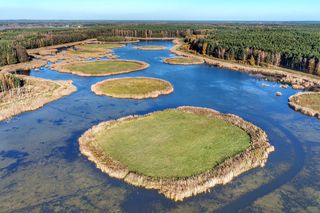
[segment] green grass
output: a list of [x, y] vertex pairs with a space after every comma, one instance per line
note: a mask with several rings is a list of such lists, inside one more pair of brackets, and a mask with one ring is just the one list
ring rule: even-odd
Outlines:
[[123, 61], [120, 60], [116, 61], [102, 61], [83, 63], [78, 63], [64, 66], [69, 70], [86, 74], [102, 74], [115, 73], [119, 73], [127, 71], [140, 69], [143, 65], [141, 63], [133, 61]]
[[141, 95], [148, 94], [148, 93], [161, 90], [162, 91], [168, 89], [168, 87], [172, 87], [166, 82], [161, 80], [148, 78], [120, 78], [122, 79], [118, 79], [106, 81], [102, 84], [100, 85], [100, 89], [103, 93], [116, 96], [119, 95]]
[[320, 112], [320, 94], [309, 94], [305, 95], [301, 95], [297, 97], [299, 105], [312, 109], [316, 111]]
[[114, 127], [99, 133], [95, 136], [99, 145], [115, 160], [119, 161], [124, 165], [128, 166], [129, 170], [151, 177], [186, 177], [202, 173], [211, 169], [228, 158], [246, 149], [250, 144], [250, 137], [246, 132], [239, 128], [218, 119], [202, 115], [184, 112], [174, 109], [154, 113], [150, 116], [145, 117], [141, 117], [135, 120], [120, 122]]
[[90, 49], [106, 49], [119, 48], [123, 46], [122, 44], [110, 43], [108, 44], [85, 44], [80, 46], [81, 48]]

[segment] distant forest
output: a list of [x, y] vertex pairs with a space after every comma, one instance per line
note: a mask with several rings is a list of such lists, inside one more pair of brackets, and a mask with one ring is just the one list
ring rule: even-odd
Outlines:
[[189, 44], [189, 48], [203, 54], [226, 60], [236, 60], [242, 63], [247, 63], [253, 65], [266, 66], [273, 65], [297, 70], [320, 76], [320, 25], [300, 26], [253, 26], [248, 25], [244, 26], [222, 26], [214, 28], [206, 37], [200, 38], [192, 35], [184, 40]]
[[[0, 31], [0, 66], [22, 62], [24, 62], [28, 60], [26, 49], [36, 48], [72, 42], [81, 41], [86, 39], [97, 38], [102, 41], [116, 41], [123, 40], [123, 37], [184, 37], [188, 34], [195, 34], [203, 32], [200, 27], [201, 26], [185, 24], [181, 25], [175, 24], [158, 24], [154, 25], [144, 24], [109, 24], [105, 25], [92, 25], [68, 28], [57, 28], [9, 29]], [[202, 28], [205, 25], [201, 25]]]
[[190, 49], [202, 54], [222, 59], [238, 61], [240, 63], [263, 66], [278, 66], [297, 70], [317, 75], [320, 75], [320, 25], [316, 23], [302, 24], [250, 24], [246, 23], [236, 24], [230, 23], [226, 24], [220, 23], [111, 23], [107, 24], [95, 23], [89, 23], [81, 25], [74, 25], [71, 27], [48, 27], [21, 29], [9, 29], [0, 31], [0, 66], [22, 62], [30, 60], [25, 49], [36, 48], [94, 38], [103, 41], [120, 41], [126, 38], [142, 37], [146, 38], [157, 37], [179, 37], [184, 38]]

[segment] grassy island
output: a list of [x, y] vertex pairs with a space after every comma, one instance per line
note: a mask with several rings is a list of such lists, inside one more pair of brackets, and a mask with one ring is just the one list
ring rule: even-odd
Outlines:
[[170, 109], [141, 116], [130, 116], [116, 120], [104, 122], [88, 130], [79, 140], [81, 152], [97, 165], [97, 167], [111, 176], [122, 179], [134, 185], [157, 189], [167, 197], [177, 201], [205, 191], [217, 184], [224, 184], [232, 180], [232, 178], [252, 168], [264, 165], [270, 152], [274, 149], [268, 142], [267, 136], [262, 130], [234, 115], [226, 115], [210, 109], [190, 107], [180, 107], [176, 109]]
[[204, 62], [204, 60], [198, 58], [192, 57], [172, 57], [174, 58], [170, 58], [164, 59], [164, 63], [176, 65], [184, 65], [199, 64], [203, 64]]
[[119, 98], [145, 99], [146, 98], [155, 98], [161, 95], [169, 94], [173, 92], [173, 86], [168, 82], [160, 79], [152, 78], [138, 77], [136, 78], [125, 78], [109, 79], [98, 83], [92, 86], [92, 91], [99, 95], [104, 95]]
[[149, 67], [149, 65], [143, 62], [138, 61], [124, 60], [108, 60], [106, 61], [84, 62], [76, 62], [61, 64], [56, 64], [52, 66], [52, 68], [57, 70], [57, 71], [70, 73], [82, 76], [107, 76], [111, 75], [127, 73], [131, 72], [145, 69]]
[[139, 50], [164, 50], [167, 48], [163, 46], [136, 46], [135, 48]]
[[289, 104], [294, 110], [302, 112], [304, 114], [311, 116], [316, 117], [320, 119], [320, 92], [301, 92], [289, 98]]
[[76, 87], [72, 83], [72, 81], [55, 81], [42, 79], [26, 76], [15, 75], [14, 79], [14, 83], [9, 82], [7, 76], [12, 74], [5, 74], [0, 76], [0, 121], [8, 119], [23, 112], [30, 111], [37, 109], [43, 106], [48, 103], [70, 94], [75, 91], [76, 91]]

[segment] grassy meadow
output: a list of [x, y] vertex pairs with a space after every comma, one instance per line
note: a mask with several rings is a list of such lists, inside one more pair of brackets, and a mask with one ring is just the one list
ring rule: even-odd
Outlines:
[[154, 113], [148, 116], [121, 122], [110, 128], [96, 134], [95, 137], [98, 145], [102, 147], [112, 158], [127, 166], [130, 170], [146, 176], [162, 178], [179, 177], [187, 177], [207, 171], [211, 169], [228, 158], [233, 156], [238, 153], [244, 151], [250, 144], [250, 138], [248, 134], [241, 129], [216, 118], [210, 117], [206, 115], [197, 115], [193, 113], [184, 112], [174, 109], [170, 109], [163, 111]]

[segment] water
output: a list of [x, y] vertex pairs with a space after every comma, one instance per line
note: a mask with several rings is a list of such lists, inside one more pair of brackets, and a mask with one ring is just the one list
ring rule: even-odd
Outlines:
[[[162, 60], [173, 55], [169, 52], [172, 43], [168, 41], [148, 41], [113, 50], [120, 58], [144, 61], [152, 65], [146, 70], [109, 77], [81, 77], [69, 74], [61, 73], [43, 68], [38, 71], [31, 71], [30, 75], [50, 79], [71, 79], [78, 88], [77, 92], [51, 103], [36, 111], [24, 113], [7, 122], [0, 122], [0, 212], [48, 212], [58, 211], [81, 212], [207, 212], [218, 211], [223, 212], [300, 211], [319, 212], [320, 206], [320, 125], [319, 120], [295, 112], [288, 107], [287, 98], [297, 92], [291, 88], [281, 89], [277, 83], [263, 81], [247, 74], [203, 65], [180, 66], [164, 64]], [[268, 135], [271, 143], [277, 150], [270, 155], [267, 165], [263, 168], [254, 169], [236, 178], [229, 184], [213, 188], [211, 192], [189, 198], [182, 202], [175, 203], [165, 198], [156, 191], [135, 187], [102, 173], [80, 153], [77, 140], [81, 134], [94, 125], [106, 120], [114, 119], [133, 114], [143, 114], [163, 109], [177, 107], [184, 105], [208, 107], [224, 112], [236, 114], [264, 129]], [[117, 99], [95, 95], [90, 90], [91, 85], [105, 79], [125, 76], [146, 76], [159, 78], [172, 82], [175, 91], [167, 96], [162, 96], [156, 99], [138, 100]], [[168, 50], [159, 51], [146, 51], [133, 49], [133, 45], [165, 45]], [[281, 91], [284, 95], [280, 97], [274, 96], [277, 91]], [[266, 88], [261, 84], [270, 84]]]

